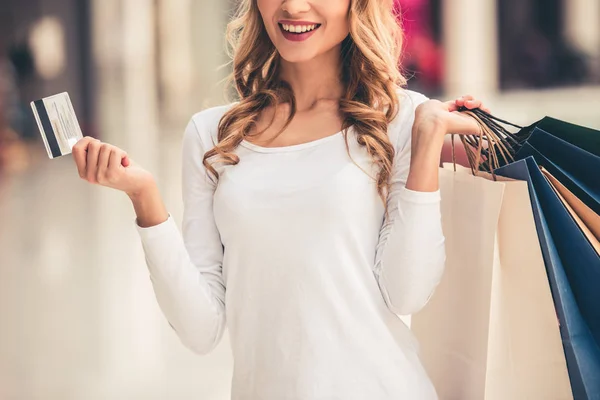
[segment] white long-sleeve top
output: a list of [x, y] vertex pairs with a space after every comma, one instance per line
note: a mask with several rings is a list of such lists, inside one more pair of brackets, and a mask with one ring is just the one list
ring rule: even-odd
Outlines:
[[218, 121], [230, 105], [207, 109], [193, 116], [185, 131], [182, 145], [184, 210], [181, 235], [172, 217], [160, 224], [142, 229], [136, 222], [157, 300], [167, 319], [185, 346], [202, 355], [217, 345], [227, 325], [234, 359], [232, 400], [361, 400], [436, 399], [435, 391], [418, 358], [416, 343], [409, 329], [396, 314], [411, 314], [423, 307], [441, 278], [445, 259], [439, 192], [418, 192], [405, 189], [410, 159], [410, 141], [416, 106], [427, 99], [423, 95], [403, 89], [399, 92], [401, 110], [387, 131], [396, 151], [388, 197], [389, 217], [385, 218], [384, 206], [378, 194], [372, 157], [358, 144], [351, 128], [348, 133], [350, 157], [341, 132], [318, 140], [286, 147], [266, 148], [244, 141], [236, 150], [241, 162], [236, 166], [217, 166], [220, 177], [216, 183], [203, 168], [202, 157], [216, 143]]

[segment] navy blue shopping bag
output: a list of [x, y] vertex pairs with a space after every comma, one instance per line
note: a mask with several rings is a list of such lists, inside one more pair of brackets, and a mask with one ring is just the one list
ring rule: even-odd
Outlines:
[[515, 135], [520, 138], [520, 141], [526, 141], [535, 129], [540, 129], [579, 148], [587, 151], [600, 157], [600, 131], [567, 122], [550, 117], [546, 117], [541, 120], [536, 122], [530, 126], [523, 128]]
[[522, 159], [533, 156], [537, 164], [545, 168], [583, 202], [595, 212], [600, 215], [600, 179], [598, 175], [600, 171], [600, 157], [575, 146], [540, 129], [536, 128], [528, 139], [517, 153], [515, 159]]
[[497, 169], [495, 173], [501, 176], [528, 181], [532, 206], [540, 243], [560, 324], [560, 328], [574, 397], [578, 400], [600, 399], [600, 259], [576, 224], [541, 172], [534, 157], [528, 157]]
[[[499, 145], [493, 146], [495, 155], [500, 166], [510, 163], [512, 159], [526, 143], [537, 149], [538, 146], [543, 146], [551, 142], [563, 143], [559, 147], [569, 146], [569, 154], [573, 154], [578, 150], [587, 154], [585, 157], [600, 157], [600, 131], [570, 123], [549, 117], [544, 118], [527, 127], [522, 127], [501, 119], [480, 109], [468, 110], [462, 107], [460, 111], [467, 111], [477, 116], [497, 137]], [[491, 158], [485, 145], [482, 154], [484, 159], [479, 169], [490, 171], [492, 165], [485, 161]], [[489, 138], [471, 138], [470, 143], [473, 148], [477, 148], [479, 141], [489, 142]], [[579, 163], [569, 163], [569, 165], [580, 166]], [[507, 127], [520, 129], [516, 131]], [[560, 161], [555, 163], [562, 166]], [[574, 159], [568, 155], [568, 159]]]

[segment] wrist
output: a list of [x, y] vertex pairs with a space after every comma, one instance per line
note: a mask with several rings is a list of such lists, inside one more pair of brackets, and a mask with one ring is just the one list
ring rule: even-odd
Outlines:
[[415, 124], [413, 128], [412, 135], [411, 150], [412, 160], [419, 159], [423, 157], [430, 159], [440, 156], [444, 143], [447, 131], [444, 122], [432, 120], [433, 121], [427, 121], [419, 124]]
[[416, 113], [415, 118], [412, 131], [413, 135], [417, 134], [422, 135], [426, 135], [431, 136], [444, 137], [448, 131], [448, 121], [445, 119], [443, 114], [437, 113]]
[[158, 187], [156, 183], [153, 179], [149, 179], [149, 180], [138, 188], [131, 191], [126, 192], [129, 198], [134, 202], [144, 198], [150, 196], [158, 190]]
[[415, 118], [413, 126], [413, 133], [417, 131], [424, 132], [434, 133], [439, 136], [444, 136], [448, 131], [449, 115], [452, 114], [445, 111], [441, 111], [437, 107], [433, 107], [430, 105], [431, 101], [430, 101], [418, 106], [415, 112]]
[[138, 190], [128, 194], [132, 202], [133, 207], [137, 217], [136, 222], [139, 227], [144, 228], [155, 226], [168, 220], [169, 214], [163, 202], [157, 185], [153, 183]]
[[423, 192], [429, 192], [438, 190], [438, 172], [446, 131], [445, 124], [439, 121], [433, 120], [428, 120], [414, 125], [412, 134], [411, 155], [410, 168], [406, 184], [407, 189]]

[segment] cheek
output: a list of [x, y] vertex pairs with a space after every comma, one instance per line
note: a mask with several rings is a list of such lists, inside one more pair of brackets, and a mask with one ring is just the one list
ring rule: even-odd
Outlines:
[[270, 34], [273, 28], [273, 23], [274, 17], [280, 6], [281, 1], [277, 0], [257, 0], [257, 7], [258, 9], [264, 24]]
[[327, 18], [329, 26], [330, 35], [337, 40], [342, 40], [349, 32], [348, 11], [349, 13], [350, 1], [348, 0], [342, 1], [333, 1], [330, 3], [332, 7], [328, 11], [328, 16]]

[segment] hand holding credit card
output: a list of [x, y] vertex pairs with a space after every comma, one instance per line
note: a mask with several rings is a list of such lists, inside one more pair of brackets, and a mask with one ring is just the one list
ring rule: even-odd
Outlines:
[[130, 195], [139, 192], [144, 188], [155, 183], [152, 175], [130, 159], [125, 151], [115, 146], [89, 136], [83, 136], [67, 92], [30, 102], [31, 106], [49, 157], [52, 159], [72, 153], [80, 177], [89, 182], [123, 191]]
[[[51, 159], [70, 154], [74, 145], [83, 138], [82, 132], [67, 91], [51, 96], [47, 97], [31, 102], [31, 107], [48, 154]], [[127, 166], [128, 162], [125, 158], [123, 166]]]
[[71, 102], [68, 93], [62, 93], [36, 100], [31, 103], [32, 110], [47, 151], [49, 158], [55, 158], [71, 153], [72, 148], [77, 141], [83, 137], [80, 127]]

